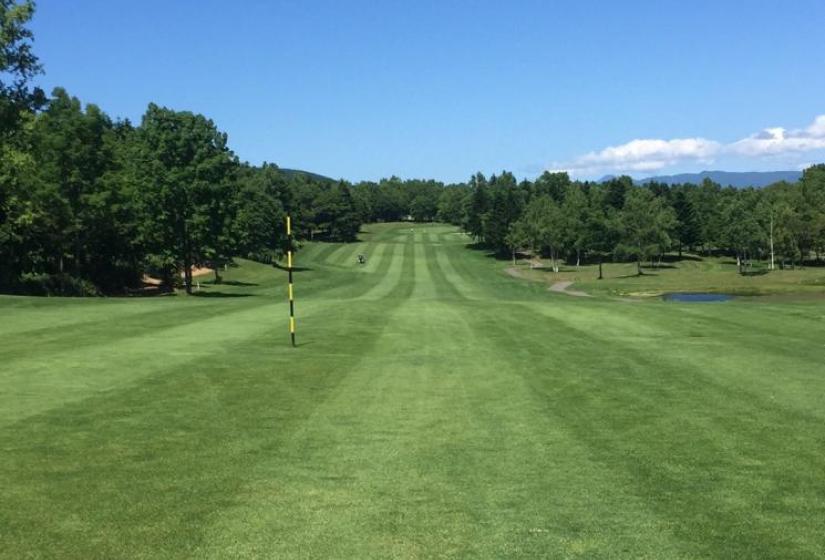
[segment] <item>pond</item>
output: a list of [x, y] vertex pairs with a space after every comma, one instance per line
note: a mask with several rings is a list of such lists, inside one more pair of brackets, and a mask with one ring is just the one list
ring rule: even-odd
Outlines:
[[679, 292], [675, 293], [669, 293], [662, 296], [665, 301], [696, 303], [725, 302], [733, 299], [733, 295], [717, 293], [683, 292]]

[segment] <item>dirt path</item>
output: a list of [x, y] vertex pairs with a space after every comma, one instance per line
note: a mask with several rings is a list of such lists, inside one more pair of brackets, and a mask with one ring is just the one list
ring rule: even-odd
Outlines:
[[[577, 290], [571, 290], [567, 289], [575, 282], [569, 281], [557, 281], [548, 287], [548, 290], [553, 292], [566, 294], [566, 295], [578, 297], [592, 297], [591, 294]], [[509, 267], [504, 271], [510, 276], [524, 280], [527, 279], [524, 275], [520, 273], [519, 269], [515, 267]]]
[[[204, 276], [214, 272], [214, 269], [205, 267], [193, 267], [192, 272], [192, 278]], [[151, 286], [160, 286], [162, 282], [162, 279], [143, 274], [142, 280], [141, 280], [143, 284]], [[179, 272], [182, 279], [184, 276], [183, 272]]]
[[207, 275], [211, 273], [214, 273], [214, 269], [206, 267], [193, 267], [192, 272], [192, 277], [197, 277]]
[[519, 271], [516, 267], [509, 267], [505, 269], [505, 272], [509, 275], [515, 278], [522, 279], [526, 279]]
[[559, 281], [551, 285], [548, 289], [553, 292], [566, 294], [567, 295], [578, 297], [592, 297], [587, 293], [582, 291], [574, 290], [567, 290], [573, 283], [572, 281]]

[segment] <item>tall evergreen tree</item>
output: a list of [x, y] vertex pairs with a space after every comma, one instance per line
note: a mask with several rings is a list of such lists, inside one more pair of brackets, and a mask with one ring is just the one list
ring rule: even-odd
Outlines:
[[700, 229], [695, 210], [692, 202], [687, 196], [682, 188], [674, 191], [673, 198], [673, 207], [675, 212], [677, 224], [675, 230], [679, 256], [681, 258], [684, 247], [692, 248], [700, 239]]
[[338, 184], [321, 192], [315, 202], [317, 227], [322, 231], [327, 239], [335, 241], [355, 241], [361, 225], [360, 216], [355, 205], [349, 185], [342, 180]]
[[471, 194], [469, 198], [466, 213], [466, 221], [464, 226], [465, 231], [477, 241], [484, 242], [484, 227], [483, 220], [485, 215], [490, 209], [491, 202], [486, 179], [483, 174], [479, 173], [471, 177], [470, 184]]

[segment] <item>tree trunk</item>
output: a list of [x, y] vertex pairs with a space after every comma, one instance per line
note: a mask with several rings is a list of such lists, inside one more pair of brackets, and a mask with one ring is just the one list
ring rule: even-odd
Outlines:
[[219, 270], [220, 270], [220, 265], [216, 262], [212, 265], [214, 265], [215, 280], [215, 284], [220, 284], [222, 281]]
[[642, 249], [641, 242], [639, 242], [637, 248], [638, 249], [637, 256], [637, 275], [639, 276], [643, 275], [641, 264], [641, 261], [643, 257], [643, 253]]
[[771, 215], [770, 228], [770, 270], [774, 270], [775, 266], [774, 241], [773, 231], [774, 230], [773, 215]]
[[175, 281], [175, 277], [177, 273], [177, 269], [171, 270], [169, 266], [164, 266], [161, 271], [161, 284], [166, 290], [171, 291], [174, 289]]
[[72, 267], [74, 275], [78, 277], [81, 275], [81, 252], [82, 252], [80, 240], [79, 235], [75, 234], [74, 241], [74, 248], [72, 258], [73, 262]]
[[576, 268], [578, 271], [580, 264], [580, 250], [578, 247], [576, 250], [577, 257], [576, 264]]
[[184, 242], [184, 281], [186, 293], [191, 295], [192, 291], [192, 256], [191, 252], [190, 241], [188, 237], [188, 233], [185, 233], [186, 236]]
[[599, 280], [603, 279], [602, 264], [603, 258], [604, 257], [600, 256], [598, 266], [599, 264], [599, 274], [598, 278]]

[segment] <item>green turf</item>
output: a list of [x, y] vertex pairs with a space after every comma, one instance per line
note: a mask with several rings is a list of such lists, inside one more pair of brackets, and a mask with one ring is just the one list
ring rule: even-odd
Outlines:
[[562, 266], [559, 273], [554, 273], [547, 262], [542, 267], [534, 268], [525, 260], [509, 267], [511, 274], [530, 280], [549, 283], [560, 281], [574, 281], [577, 289], [583, 289], [589, 293], [617, 296], [656, 297], [666, 293], [680, 291], [725, 293], [744, 297], [753, 296], [771, 296], [781, 300], [798, 301], [825, 299], [825, 260], [818, 265], [793, 269], [789, 268], [770, 271], [767, 262], [757, 262], [743, 274], [738, 274], [736, 262], [729, 257], [719, 258], [712, 257], [701, 258], [695, 255], [686, 255], [678, 261], [676, 255], [668, 255], [669, 261], [644, 266], [642, 275], [638, 275], [636, 263], [606, 263], [603, 267], [603, 279], [598, 281], [598, 266], [593, 264], [576, 267], [572, 265]]
[[[825, 302], [732, 302], [717, 304], [630, 303], [606, 297], [578, 298], [547, 292], [545, 284], [513, 279], [502, 264], [464, 247], [467, 239], [449, 226], [370, 225], [360, 244], [310, 244], [298, 255], [296, 279], [299, 348], [287, 347], [284, 271], [244, 261], [226, 274], [229, 285], [203, 286], [202, 296], [134, 299], [0, 299], [0, 558], [750, 558], [825, 558]], [[357, 253], [367, 254], [367, 265], [356, 265]]]

